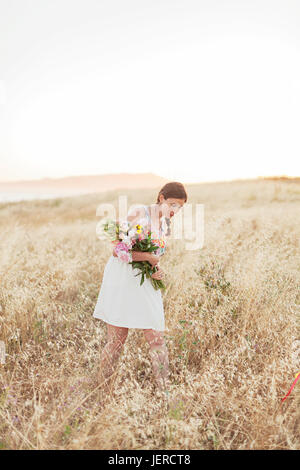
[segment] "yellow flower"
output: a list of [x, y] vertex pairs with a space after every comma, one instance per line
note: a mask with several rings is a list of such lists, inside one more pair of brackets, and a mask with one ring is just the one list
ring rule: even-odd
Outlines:
[[139, 224], [138, 223], [135, 227], [138, 234], [140, 234], [142, 230], [142, 226]]

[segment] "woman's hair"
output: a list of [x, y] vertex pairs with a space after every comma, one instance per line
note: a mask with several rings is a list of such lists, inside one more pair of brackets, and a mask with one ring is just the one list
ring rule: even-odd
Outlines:
[[182, 183], [178, 182], [171, 182], [166, 184], [161, 188], [157, 197], [157, 203], [159, 203], [159, 197], [162, 193], [165, 199], [169, 198], [184, 199], [186, 203], [187, 199], [187, 194], [184, 187]]

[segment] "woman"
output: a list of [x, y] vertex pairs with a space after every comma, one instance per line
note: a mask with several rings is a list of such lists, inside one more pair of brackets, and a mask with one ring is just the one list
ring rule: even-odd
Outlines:
[[[107, 343], [101, 354], [99, 380], [104, 379], [106, 386], [110, 384], [118, 360], [128, 334], [128, 328], [138, 328], [143, 330], [146, 340], [149, 344], [154, 376], [159, 389], [168, 392], [169, 382], [169, 368], [168, 353], [163, 334], [165, 328], [163, 303], [161, 290], [155, 290], [150, 280], [145, 278], [144, 284], [140, 285], [140, 276], [134, 276], [140, 271], [132, 268], [132, 265], [118, 257], [118, 253], [114, 250], [105, 267], [102, 283], [96, 306], [94, 310], [93, 317], [101, 319], [107, 323]], [[170, 234], [169, 226], [171, 217], [181, 208], [187, 200], [187, 194], [183, 185], [177, 182], [171, 182], [162, 187], [158, 195], [156, 203], [149, 206], [141, 206], [129, 212], [127, 220], [133, 226], [139, 223], [146, 229], [150, 230], [161, 238]], [[131, 261], [142, 261], [146, 260], [153, 266], [159, 268], [151, 275], [155, 279], [163, 279], [164, 274], [159, 265], [160, 256], [164, 254], [162, 247], [159, 255], [137, 251], [132, 253]], [[163, 220], [168, 226], [168, 233], [163, 226]]]

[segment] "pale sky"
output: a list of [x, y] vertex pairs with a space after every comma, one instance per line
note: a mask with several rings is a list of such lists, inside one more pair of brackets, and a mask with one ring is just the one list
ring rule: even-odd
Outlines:
[[296, 0], [228, 0], [0, 0], [0, 181], [95, 174], [152, 172], [173, 180], [185, 182], [216, 181], [272, 175], [300, 176], [300, 2]]

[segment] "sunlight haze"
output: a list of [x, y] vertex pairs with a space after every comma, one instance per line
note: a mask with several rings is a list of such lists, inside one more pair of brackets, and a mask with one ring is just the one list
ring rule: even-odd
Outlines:
[[300, 68], [300, 4], [296, 1], [225, 1], [150, 1], [55, 1], [2, 0], [0, 8], [0, 181], [113, 173], [136, 173], [151, 172], [166, 178], [188, 182], [224, 180], [272, 175], [298, 176], [300, 172], [299, 144]]

